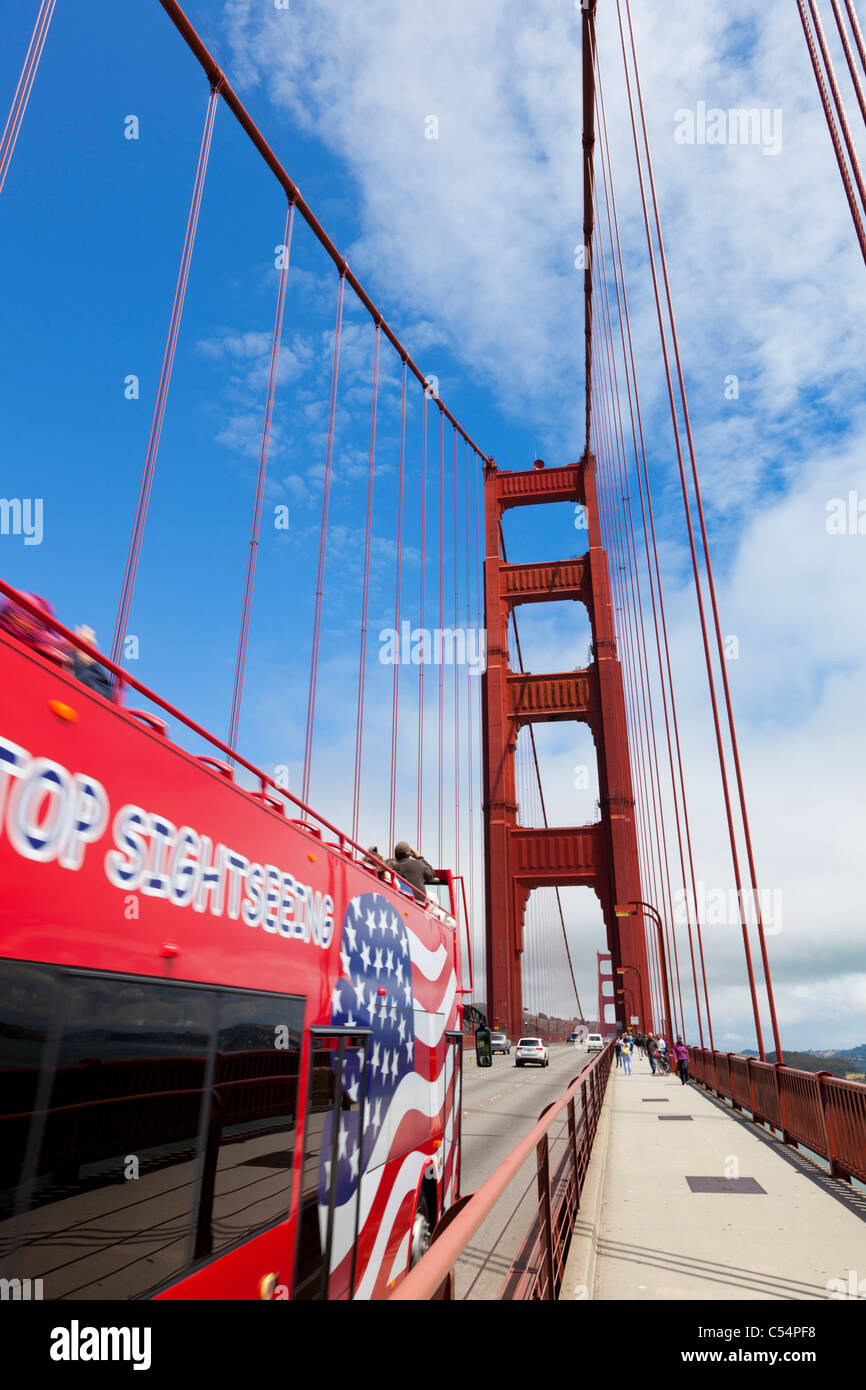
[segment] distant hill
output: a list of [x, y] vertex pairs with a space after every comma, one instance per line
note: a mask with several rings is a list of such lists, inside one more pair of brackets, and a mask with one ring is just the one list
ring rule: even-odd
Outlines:
[[848, 1059], [857, 1070], [866, 1071], [866, 1042], [851, 1049], [838, 1049], [825, 1051], [817, 1050], [812, 1050], [815, 1057], [835, 1056]]
[[[866, 1044], [850, 1049], [810, 1051], [801, 1052], [784, 1050], [784, 1062], [790, 1067], [811, 1072], [825, 1071], [842, 1078], [860, 1079], [866, 1072]], [[752, 1049], [746, 1049], [741, 1055], [757, 1057], [757, 1053]], [[770, 1062], [776, 1062], [777, 1053], [769, 1052], [766, 1059]]]

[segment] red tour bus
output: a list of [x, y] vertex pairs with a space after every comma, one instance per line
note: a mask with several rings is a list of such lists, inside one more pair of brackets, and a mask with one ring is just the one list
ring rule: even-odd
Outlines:
[[440, 871], [433, 900], [421, 904], [393, 874], [381, 880], [357, 846], [258, 775], [258, 791], [242, 788], [230, 763], [194, 756], [170, 741], [162, 719], [114, 704], [80, 684], [47, 656], [0, 634], [0, 1245], [3, 1278], [21, 1281], [22, 1296], [64, 1298], [372, 1299], [385, 1296], [425, 1250], [432, 1227], [459, 1194], [462, 973], [454, 877]]

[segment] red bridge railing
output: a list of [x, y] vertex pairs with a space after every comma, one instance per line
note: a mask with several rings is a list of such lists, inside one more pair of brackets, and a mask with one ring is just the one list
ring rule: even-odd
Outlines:
[[852, 1177], [866, 1183], [866, 1085], [837, 1078], [826, 1072], [813, 1073], [737, 1055], [690, 1047], [690, 1072], [693, 1078], [725, 1099], [730, 1100], [736, 1109], [750, 1112], [754, 1121], [780, 1132], [785, 1142], [802, 1145], [827, 1161], [833, 1176], [849, 1181]]
[[[535, 1126], [475, 1194], [464, 1196], [446, 1215], [434, 1234], [430, 1249], [391, 1295], [393, 1301], [417, 1301], [453, 1298], [453, 1267], [535, 1148], [537, 1176], [537, 1207], [517, 1253], [513, 1259], [498, 1296], [500, 1301], [555, 1300], [561, 1285], [566, 1259], [610, 1071], [613, 1048], [610, 1042], [570, 1085], [561, 1099], [546, 1107]], [[568, 1128], [567, 1144], [555, 1170], [551, 1172], [549, 1136], [552, 1125], [566, 1113]]]

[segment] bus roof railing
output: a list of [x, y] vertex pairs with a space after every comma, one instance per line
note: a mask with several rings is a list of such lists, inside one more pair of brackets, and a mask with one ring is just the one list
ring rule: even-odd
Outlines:
[[[220, 739], [149, 688], [33, 602], [23, 593], [0, 578], [0, 593], [70, 645], [97, 662], [113, 675], [119, 684], [133, 689], [222, 753], [233, 763], [237, 763], [259, 780], [262, 794], [268, 787], [338, 838], [340, 852], [346, 846], [357, 852], [365, 863], [363, 867], [377, 867], [391, 875], [395, 886], [403, 892], [403, 884], [420, 907], [425, 905], [415, 897], [414, 887], [383, 860], [369, 851], [285, 788], [276, 783], [270, 776]], [[37, 656], [42, 655], [23, 640], [18, 644]], [[134, 712], [115, 705], [119, 712], [136, 716]], [[2, 633], [17, 641], [13, 633]], [[238, 790], [247, 791], [238, 785]], [[89, 691], [101, 698], [97, 692]]]

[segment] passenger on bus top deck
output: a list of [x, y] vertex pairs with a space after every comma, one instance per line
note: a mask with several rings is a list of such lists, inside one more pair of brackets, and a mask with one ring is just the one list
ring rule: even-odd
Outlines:
[[[7, 599], [0, 610], [0, 630], [8, 632], [19, 641], [29, 646], [36, 651], [65, 667], [71, 666], [71, 658], [67, 642], [42, 622], [13, 601]], [[21, 591], [23, 597], [38, 608], [49, 618], [54, 618], [54, 612], [50, 602], [38, 595]]]
[[385, 879], [385, 870], [380, 868], [378, 862], [381, 858], [379, 851], [378, 846], [375, 845], [368, 847], [363, 861], [364, 866], [376, 874], [379, 879]]
[[427, 902], [424, 885], [435, 882], [435, 873], [430, 864], [404, 840], [395, 844], [394, 857], [386, 861], [389, 868], [396, 872], [413, 887], [416, 900], [420, 902]]
[[[110, 678], [105, 669], [88, 653], [70, 645], [66, 640], [12, 600], [7, 600], [0, 611], [0, 630], [8, 632], [18, 640], [70, 671], [82, 684], [111, 700], [118, 699], [112, 690]], [[54, 611], [50, 603], [41, 596], [22, 592], [22, 596], [43, 612], [49, 618], [54, 618]], [[88, 626], [78, 626], [76, 636], [90, 648], [96, 649], [95, 633]]]
[[[110, 700], [116, 699], [108, 672], [83, 648], [74, 647], [72, 651], [72, 672], [81, 683]], [[76, 635], [87, 647], [96, 650], [96, 635], [92, 628], [81, 624], [75, 629]]]

